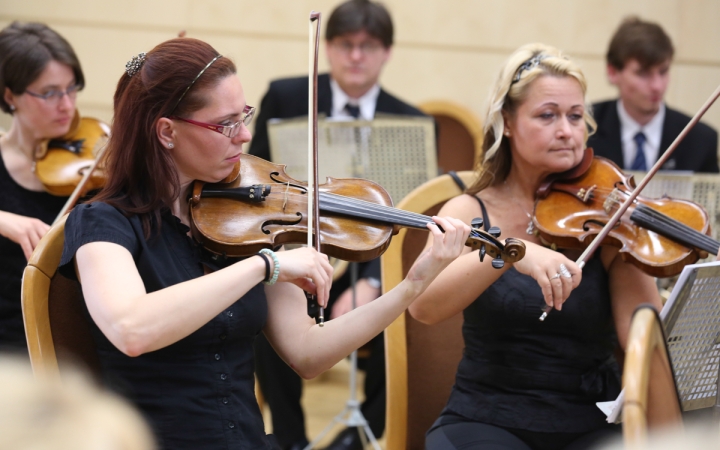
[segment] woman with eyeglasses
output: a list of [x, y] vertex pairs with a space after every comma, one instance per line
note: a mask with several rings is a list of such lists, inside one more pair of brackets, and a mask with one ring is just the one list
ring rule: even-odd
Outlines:
[[[585, 449], [618, 432], [620, 427], [608, 424], [596, 402], [614, 400], [620, 392], [619, 368], [614, 356], [617, 344], [624, 348], [633, 311], [639, 303], [651, 303], [661, 308], [654, 280], [623, 259], [615, 247], [601, 247], [581, 271], [574, 262], [581, 252], [555, 251], [539, 246], [539, 239], [533, 232], [532, 214], [537, 188], [549, 175], [573, 168], [582, 160], [589, 131], [596, 128], [586, 101], [586, 80], [578, 65], [557, 49], [540, 44], [523, 45], [508, 58], [492, 88], [484, 124], [483, 158], [476, 180], [464, 194], [447, 202], [440, 212], [466, 221], [483, 216], [485, 226], [499, 226], [505, 235], [526, 237], [526, 257], [519, 263], [481, 278], [474, 275], [482, 264], [466, 250], [442, 272], [410, 307], [410, 313], [421, 322], [433, 324], [462, 312], [465, 347], [448, 403], [426, 437], [426, 449], [478, 449], [555, 450]], [[545, 305], [556, 307], [543, 322], [538, 320]]]
[[304, 377], [315, 377], [383, 330], [463, 248], [470, 227], [454, 219], [435, 218], [445, 232], [430, 224], [434, 245], [417, 260], [404, 282], [383, 297], [319, 327], [307, 316], [304, 290], [317, 294], [319, 304], [326, 304], [333, 272], [326, 256], [310, 248], [268, 251], [240, 260], [225, 260], [210, 254], [190, 239], [188, 201], [194, 179], [215, 183], [229, 176], [251, 136], [247, 127], [255, 110], [248, 105], [234, 63], [200, 40], [177, 37], [129, 60], [114, 97], [114, 119], [105, 161], [108, 178], [103, 189], [88, 203], [75, 207], [66, 221], [64, 250], [59, 271], [80, 282], [106, 383], [135, 403], [149, 419], [163, 449], [248, 449], [275, 448], [266, 434], [254, 392], [253, 340], [262, 331], [288, 364]]
[[23, 271], [32, 252], [66, 202], [67, 197], [57, 197], [46, 192], [34, 172], [34, 162], [50, 139], [62, 136], [69, 131], [76, 110], [75, 101], [77, 93], [84, 85], [84, 76], [78, 59], [69, 43], [56, 32], [43, 24], [14, 22], [0, 32], [0, 109], [13, 117], [9, 130], [0, 136], [0, 214], [0, 348], [27, 353], [20, 301], [21, 281]]

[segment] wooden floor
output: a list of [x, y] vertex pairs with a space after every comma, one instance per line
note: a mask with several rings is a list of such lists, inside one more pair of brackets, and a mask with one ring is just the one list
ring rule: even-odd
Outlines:
[[[307, 438], [312, 442], [344, 410], [350, 397], [349, 381], [350, 365], [349, 359], [345, 359], [332, 368], [313, 380], [306, 380], [304, 385], [302, 402], [305, 413]], [[340, 423], [336, 423], [315, 448], [324, 448], [345, 425]], [[364, 375], [363, 371], [358, 371], [357, 384], [358, 388], [356, 394], [358, 401], [363, 402], [363, 385]], [[264, 414], [267, 433], [272, 433], [270, 414], [266, 406]], [[385, 440], [380, 438], [379, 443], [382, 449], [385, 449]], [[344, 415], [341, 419], [346, 419], [348, 415]]]

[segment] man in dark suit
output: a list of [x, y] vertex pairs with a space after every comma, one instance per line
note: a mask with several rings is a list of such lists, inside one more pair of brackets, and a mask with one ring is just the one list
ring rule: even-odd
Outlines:
[[[669, 80], [669, 73], [674, 51], [670, 38], [658, 24], [643, 21], [636, 17], [630, 17], [621, 24], [611, 40], [607, 54], [607, 72], [609, 81], [619, 89], [619, 99], [602, 102], [593, 105], [593, 113], [598, 125], [597, 132], [588, 140], [588, 147], [592, 147], [597, 155], [606, 157], [627, 170], [648, 170], [657, 160], [690, 121], [690, 117], [665, 105], [663, 99]], [[718, 173], [718, 136], [715, 130], [703, 123], [697, 123], [663, 166], [663, 170], [681, 170]]]
[[[339, 5], [331, 14], [326, 27], [326, 53], [331, 73], [318, 76], [318, 112], [337, 120], [373, 119], [376, 112], [416, 116], [425, 114], [383, 90], [378, 83], [381, 70], [390, 57], [393, 40], [393, 25], [390, 15], [381, 4], [365, 0], [350, 0]], [[307, 442], [302, 408], [300, 402], [302, 387], [300, 378], [276, 354], [262, 334], [256, 342], [256, 370], [260, 386], [272, 413], [273, 432], [283, 448], [302, 448]], [[249, 153], [270, 160], [267, 121], [274, 118], [290, 118], [308, 115], [308, 89], [307, 76], [273, 81], [262, 100]], [[370, 357], [363, 363], [366, 374], [364, 389], [366, 398], [360, 409], [377, 439], [383, 434], [385, 423], [385, 375], [383, 334], [370, 341]], [[380, 296], [380, 260], [359, 264], [356, 288], [356, 301], [358, 306], [369, 302]], [[345, 275], [333, 282], [328, 313], [331, 319], [340, 316], [351, 309], [352, 295], [349, 270]], [[356, 428], [349, 428], [342, 431], [327, 449], [362, 449], [361, 441]]]

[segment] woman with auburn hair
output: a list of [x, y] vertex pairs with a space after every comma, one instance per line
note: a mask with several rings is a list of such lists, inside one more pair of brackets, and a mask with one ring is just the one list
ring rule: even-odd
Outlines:
[[0, 348], [28, 354], [20, 302], [21, 282], [23, 271], [34, 249], [66, 202], [68, 198], [47, 193], [34, 171], [36, 159], [45, 151], [49, 140], [65, 135], [70, 129], [76, 112], [76, 95], [84, 86], [84, 77], [78, 58], [69, 43], [56, 32], [44, 24], [13, 22], [0, 32], [0, 109], [13, 117], [8, 132], [0, 135], [0, 190], [4, 193], [0, 199]]
[[[505, 63], [492, 90], [484, 127], [484, 156], [475, 182], [464, 194], [448, 201], [439, 213], [468, 221], [481, 215], [487, 226], [499, 226], [507, 236], [526, 235], [527, 252], [522, 262], [482, 278], [474, 276], [481, 263], [466, 250], [442, 272], [410, 307], [410, 313], [423, 323], [436, 323], [463, 311], [463, 335], [466, 345], [447, 406], [427, 435], [427, 449], [584, 449], [618, 430], [616, 425], [608, 425], [596, 402], [615, 399], [620, 390], [619, 368], [613, 354], [617, 344], [625, 346], [632, 314], [637, 304], [649, 302], [661, 308], [653, 279], [622, 259], [616, 247], [601, 247], [580, 272], [574, 261], [580, 252], [556, 251], [541, 247], [533, 231], [532, 213], [537, 189], [549, 175], [573, 168], [583, 159], [588, 133], [595, 125], [586, 102], [586, 81], [578, 65], [555, 48], [535, 43], [516, 50]], [[545, 304], [556, 307], [542, 323], [538, 319]]]
[[306, 301], [302, 289], [316, 294], [321, 306], [327, 303], [332, 271], [326, 256], [309, 247], [280, 252], [267, 250], [242, 260], [219, 260], [190, 239], [189, 197], [193, 181], [217, 182], [229, 176], [251, 136], [248, 127], [255, 109], [247, 104], [234, 64], [203, 41], [189, 38], [171, 39], [129, 61], [115, 93], [113, 130], [106, 153], [107, 184], [92, 202], [76, 207], [67, 218], [61, 272], [80, 281], [106, 383], [134, 402], [150, 420], [162, 449], [242, 449], [274, 448], [267, 436], [254, 394], [253, 340], [262, 331], [282, 358], [303, 377], [315, 377], [379, 333], [417, 297], [434, 277], [460, 253], [471, 229], [456, 219], [433, 218], [444, 231], [429, 223], [433, 244], [416, 261], [403, 283], [377, 300], [318, 327], [306, 314]]

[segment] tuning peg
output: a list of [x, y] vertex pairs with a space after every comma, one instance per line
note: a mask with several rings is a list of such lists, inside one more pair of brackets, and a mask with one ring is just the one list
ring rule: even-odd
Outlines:
[[501, 231], [500, 228], [496, 226], [492, 226], [488, 231], [489, 234], [496, 238], [497, 238], [501, 235]]
[[479, 252], [479, 258], [482, 263], [486, 254], [486, 249], [484, 244], [483, 243], [480, 247]]
[[474, 229], [478, 229], [482, 228], [484, 224], [484, 220], [481, 218], [473, 218], [471, 222], [471, 227]]
[[505, 261], [499, 257], [492, 260], [492, 267], [496, 269], [500, 269], [504, 267]]

